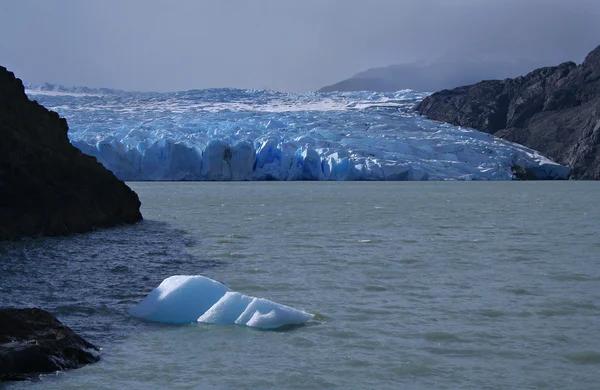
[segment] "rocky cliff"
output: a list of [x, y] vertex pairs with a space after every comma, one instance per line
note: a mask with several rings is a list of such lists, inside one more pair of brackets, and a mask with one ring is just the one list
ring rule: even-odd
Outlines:
[[22, 82], [4, 67], [0, 67], [0, 240], [39, 235], [60, 235], [78, 232], [86, 232], [98, 227], [105, 227], [125, 223], [133, 223], [142, 219], [139, 209], [140, 201], [135, 193], [93, 158], [82, 153], [70, 143], [67, 137], [68, 126], [66, 120], [27, 98]]
[[430, 96], [418, 105], [417, 111], [432, 119], [477, 129], [537, 150], [558, 162], [573, 168], [571, 179], [600, 179], [600, 46], [589, 54], [581, 65], [570, 62], [557, 66], [538, 69], [524, 76], [500, 81], [483, 81], [477, 84], [438, 92]]

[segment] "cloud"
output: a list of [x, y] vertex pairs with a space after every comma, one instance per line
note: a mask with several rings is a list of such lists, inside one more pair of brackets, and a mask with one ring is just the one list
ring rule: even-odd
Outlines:
[[174, 1], [142, 0], [55, 0], [51, 2], [28, 0], [3, 0], [0, 5], [0, 61], [28, 81], [160, 91], [214, 87], [268, 88], [299, 91], [316, 89], [368, 68], [400, 62], [462, 58], [481, 59], [515, 58], [544, 60], [551, 64], [571, 59], [579, 61], [600, 42], [600, 2], [593, 0], [248, 0], [182, 0]]

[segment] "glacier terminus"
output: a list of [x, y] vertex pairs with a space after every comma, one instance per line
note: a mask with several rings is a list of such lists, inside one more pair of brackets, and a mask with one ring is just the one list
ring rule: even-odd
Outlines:
[[250, 180], [513, 180], [518, 170], [527, 172], [528, 177], [540, 179], [567, 179], [571, 169], [555, 163], [533, 150], [475, 130], [453, 126], [424, 118], [414, 111], [414, 106], [429, 94], [406, 90], [390, 93], [359, 92], [294, 94], [262, 90], [216, 89], [163, 93], [141, 93], [102, 89], [68, 88], [48, 84], [40, 86], [28, 85], [26, 91], [30, 98], [57, 112], [68, 120], [70, 141], [82, 151], [94, 157], [121, 180], [209, 180], [213, 181]]

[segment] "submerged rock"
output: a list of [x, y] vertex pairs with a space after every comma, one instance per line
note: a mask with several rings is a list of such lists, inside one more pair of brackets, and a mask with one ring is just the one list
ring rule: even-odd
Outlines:
[[525, 76], [512, 79], [484, 81], [474, 85], [437, 92], [423, 100], [417, 107], [418, 112], [432, 119], [466, 127], [471, 127], [526, 146], [538, 151], [573, 169], [571, 179], [600, 179], [600, 46], [589, 54], [581, 65], [569, 62], [557, 66], [538, 69]]
[[0, 309], [0, 381], [19, 380], [25, 380], [30, 379], [39, 374], [77, 368], [100, 360], [98, 348], [85, 340], [59, 321], [51, 314], [41, 309], [34, 308], [26, 309]]
[[4, 67], [0, 67], [0, 240], [39, 235], [60, 235], [90, 231], [96, 228], [136, 222], [142, 219], [139, 209], [140, 202], [136, 194], [123, 182], [119, 180], [92, 157], [86, 155], [72, 145], [67, 138], [68, 123], [56, 113], [27, 98], [22, 82]]

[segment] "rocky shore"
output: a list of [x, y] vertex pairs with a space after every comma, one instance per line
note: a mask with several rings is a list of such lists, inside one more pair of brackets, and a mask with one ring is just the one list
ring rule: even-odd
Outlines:
[[537, 69], [525, 76], [512, 79], [483, 81], [477, 84], [434, 93], [421, 102], [417, 107], [418, 112], [432, 119], [466, 127], [470, 127], [534, 149], [562, 164], [573, 168], [571, 179], [600, 179], [600, 46], [588, 54], [581, 66], [569, 61], [558, 66]]
[[0, 381], [21, 380], [33, 379], [39, 374], [77, 368], [100, 360], [99, 349], [79, 336], [49, 313], [41, 309], [33, 308], [29, 309], [0, 309]]
[[26, 96], [22, 82], [4, 67], [0, 67], [0, 240], [42, 235], [51, 236], [85, 232], [102, 227], [134, 223], [142, 219], [138, 196], [123, 182], [119, 180], [92, 157], [86, 155], [70, 144], [67, 137], [68, 123], [56, 113], [48, 110]]

